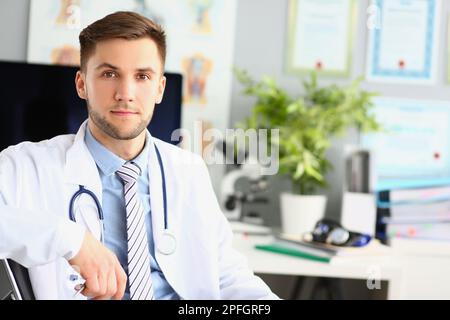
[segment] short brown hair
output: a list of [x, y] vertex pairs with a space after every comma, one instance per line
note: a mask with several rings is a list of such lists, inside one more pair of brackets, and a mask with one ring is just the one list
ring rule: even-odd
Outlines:
[[80, 48], [80, 64], [81, 70], [85, 71], [87, 60], [95, 51], [96, 44], [101, 41], [119, 38], [129, 40], [139, 39], [145, 37], [149, 37], [156, 43], [163, 68], [165, 63], [166, 55], [166, 36], [164, 30], [160, 25], [141, 15], [133, 12], [124, 11], [120, 11], [108, 15], [101, 19], [94, 22], [81, 31], [79, 36]]

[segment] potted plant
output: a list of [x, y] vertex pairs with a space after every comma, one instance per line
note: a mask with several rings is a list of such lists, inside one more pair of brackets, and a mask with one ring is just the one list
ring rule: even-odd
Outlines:
[[244, 88], [243, 93], [257, 98], [250, 115], [240, 127], [258, 129], [279, 129], [279, 141], [268, 141], [279, 145], [279, 172], [286, 175], [291, 179], [293, 187], [293, 194], [281, 193], [282, 230], [286, 233], [300, 234], [306, 231], [311, 231], [315, 223], [324, 216], [326, 204], [326, 196], [316, 194], [318, 188], [328, 186], [324, 176], [333, 167], [325, 156], [332, 138], [345, 133], [351, 126], [362, 132], [375, 131], [381, 129], [373, 115], [368, 112], [374, 104], [370, 101], [375, 94], [370, 92], [364, 91], [359, 88], [362, 78], [355, 79], [349, 86], [332, 85], [319, 87], [316, 73], [312, 72], [309, 78], [303, 82], [304, 94], [294, 98], [278, 85], [273, 78], [266, 76], [259, 81], [255, 81], [244, 71], [235, 69], [235, 74]]

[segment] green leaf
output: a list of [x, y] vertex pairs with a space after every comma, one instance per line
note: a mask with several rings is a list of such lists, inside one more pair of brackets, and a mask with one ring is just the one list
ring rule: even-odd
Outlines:
[[298, 163], [296, 169], [296, 170], [293, 177], [295, 179], [300, 179], [303, 174], [305, 171], [305, 165], [304, 167], [303, 163]]

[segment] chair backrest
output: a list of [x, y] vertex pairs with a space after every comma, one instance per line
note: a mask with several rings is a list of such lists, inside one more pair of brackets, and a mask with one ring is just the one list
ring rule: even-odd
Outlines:
[[12, 260], [8, 259], [6, 260], [0, 260], [0, 265], [5, 271], [9, 281], [10, 293], [5, 298], [9, 299], [20, 300], [35, 300], [35, 298], [28, 272], [28, 269], [19, 264]]

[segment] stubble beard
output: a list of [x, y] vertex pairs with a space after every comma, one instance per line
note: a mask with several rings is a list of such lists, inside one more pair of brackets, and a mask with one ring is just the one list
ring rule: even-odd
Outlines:
[[89, 117], [98, 128], [104, 133], [110, 137], [119, 140], [130, 140], [134, 139], [140, 135], [147, 127], [151, 119], [152, 115], [150, 113], [149, 119], [141, 120], [131, 132], [121, 133], [118, 127], [111, 123], [103, 116], [102, 116], [92, 108], [88, 100], [86, 100]]

